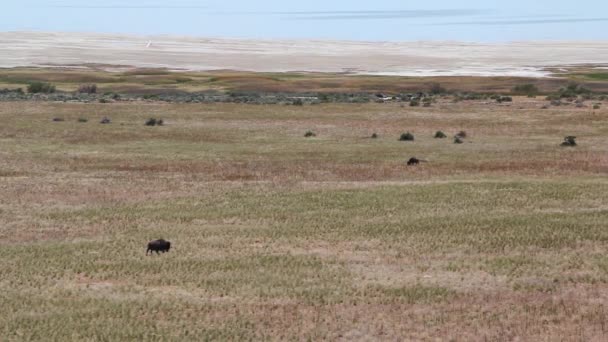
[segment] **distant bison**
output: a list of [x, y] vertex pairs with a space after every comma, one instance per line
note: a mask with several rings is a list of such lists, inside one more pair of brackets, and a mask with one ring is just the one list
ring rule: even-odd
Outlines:
[[414, 157], [412, 157], [412, 159], [411, 157], [407, 163], [408, 167], [409, 166], [417, 165], [422, 161]]
[[150, 253], [155, 252], [158, 254], [160, 252], [164, 253], [169, 251], [171, 246], [170, 242], [163, 239], [159, 239], [159, 240], [152, 241], [148, 243], [147, 252], [146, 250], [146, 255], [147, 255], [149, 251]]

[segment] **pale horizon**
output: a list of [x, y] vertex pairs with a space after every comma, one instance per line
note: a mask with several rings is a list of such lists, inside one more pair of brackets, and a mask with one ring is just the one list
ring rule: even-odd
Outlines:
[[134, 0], [125, 5], [117, 1], [91, 0], [84, 5], [74, 0], [25, 0], [19, 3], [4, 4], [0, 17], [0, 31], [76, 32], [154, 36], [161, 35], [234, 39], [280, 40], [398, 41], [458, 41], [488, 43], [527, 41], [589, 41], [608, 40], [608, 15], [601, 15], [608, 10], [608, 4], [597, 0], [582, 0], [575, 3], [563, 1], [535, 1], [513, 0], [507, 5], [477, 0], [466, 0], [455, 3], [445, 0], [428, 3], [379, 0], [372, 5], [366, 2], [349, 2], [342, 0], [329, 2], [314, 0], [304, 3], [291, 4], [276, 0], [249, 2], [242, 0], [226, 2], [212, 0], [206, 1], [176, 0], [169, 5], [157, 0]]

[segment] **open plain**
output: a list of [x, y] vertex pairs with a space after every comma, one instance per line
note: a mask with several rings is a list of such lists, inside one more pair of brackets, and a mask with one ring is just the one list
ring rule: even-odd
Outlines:
[[605, 66], [608, 59], [608, 41], [539, 41], [496, 43], [480, 43], [451, 41], [385, 42], [307, 40], [238, 39], [159, 35], [154, 36], [89, 33], [49, 32], [0, 32], [0, 67], [39, 67], [94, 64], [105, 66], [108, 71], [128, 67], [151, 68], [165, 68], [177, 70], [199, 71], [223, 69], [258, 72], [320, 72], [414, 76], [496, 76], [543, 77], [551, 74], [546, 68], [588, 64]]
[[[177, 104], [150, 101], [72, 103], [41, 101], [0, 102], [0, 303], [0, 339], [5, 341], [38, 340], [322, 340], [605, 341], [608, 337], [608, 149], [608, 104], [578, 108], [573, 105], [540, 108], [549, 103], [542, 98], [516, 97], [509, 103], [481, 100], [455, 102], [440, 96], [430, 108], [404, 106], [398, 103], [325, 103], [314, 105]], [[147, 242], [160, 237], [171, 241], [172, 249], [168, 254], [145, 256]], [[567, 135], [578, 136], [578, 147], [559, 146]], [[163, 118], [165, 125], [151, 128], [143, 124], [150, 117]], [[468, 132], [463, 144], [454, 144], [452, 136], [461, 130]], [[416, 167], [404, 165], [413, 156], [427, 160]], [[416, 136], [414, 141], [397, 141], [407, 130]], [[447, 139], [432, 138], [439, 129], [448, 135]], [[4, 82], [17, 85], [24, 80], [7, 77]], [[111, 124], [98, 124], [103, 116], [111, 119]], [[316, 132], [316, 137], [304, 138], [306, 131]]]

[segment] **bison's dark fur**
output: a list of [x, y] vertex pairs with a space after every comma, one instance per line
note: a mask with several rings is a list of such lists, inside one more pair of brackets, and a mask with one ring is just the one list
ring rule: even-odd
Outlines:
[[408, 166], [417, 165], [420, 163], [420, 160], [414, 157], [412, 159], [411, 157], [407, 163]]
[[146, 250], [146, 255], [147, 255], [149, 251], [150, 253], [155, 252], [158, 254], [160, 252], [164, 253], [169, 251], [171, 246], [170, 242], [163, 239], [159, 239], [159, 240], [152, 241], [148, 243], [147, 252]]
[[411, 166], [418, 165], [423, 162], [428, 162], [425, 160], [421, 160], [415, 157], [411, 157], [407, 163], [408, 166]]

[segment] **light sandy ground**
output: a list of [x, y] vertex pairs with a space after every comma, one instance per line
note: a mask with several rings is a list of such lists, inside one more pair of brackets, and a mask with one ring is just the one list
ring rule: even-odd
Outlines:
[[66, 65], [89, 63], [116, 64], [141, 67], [165, 67], [173, 69], [206, 70], [229, 69], [251, 71], [268, 71], [273, 72], [294, 71], [347, 72], [373, 74], [415, 76], [439, 75], [524, 76], [546, 76], [543, 67], [579, 64], [604, 64], [608, 62], [608, 42], [516, 42], [505, 44], [492, 44], [445, 42], [370, 42], [219, 39], [167, 36], [137, 36], [106, 34], [76, 33], [0, 32], [0, 67]]

